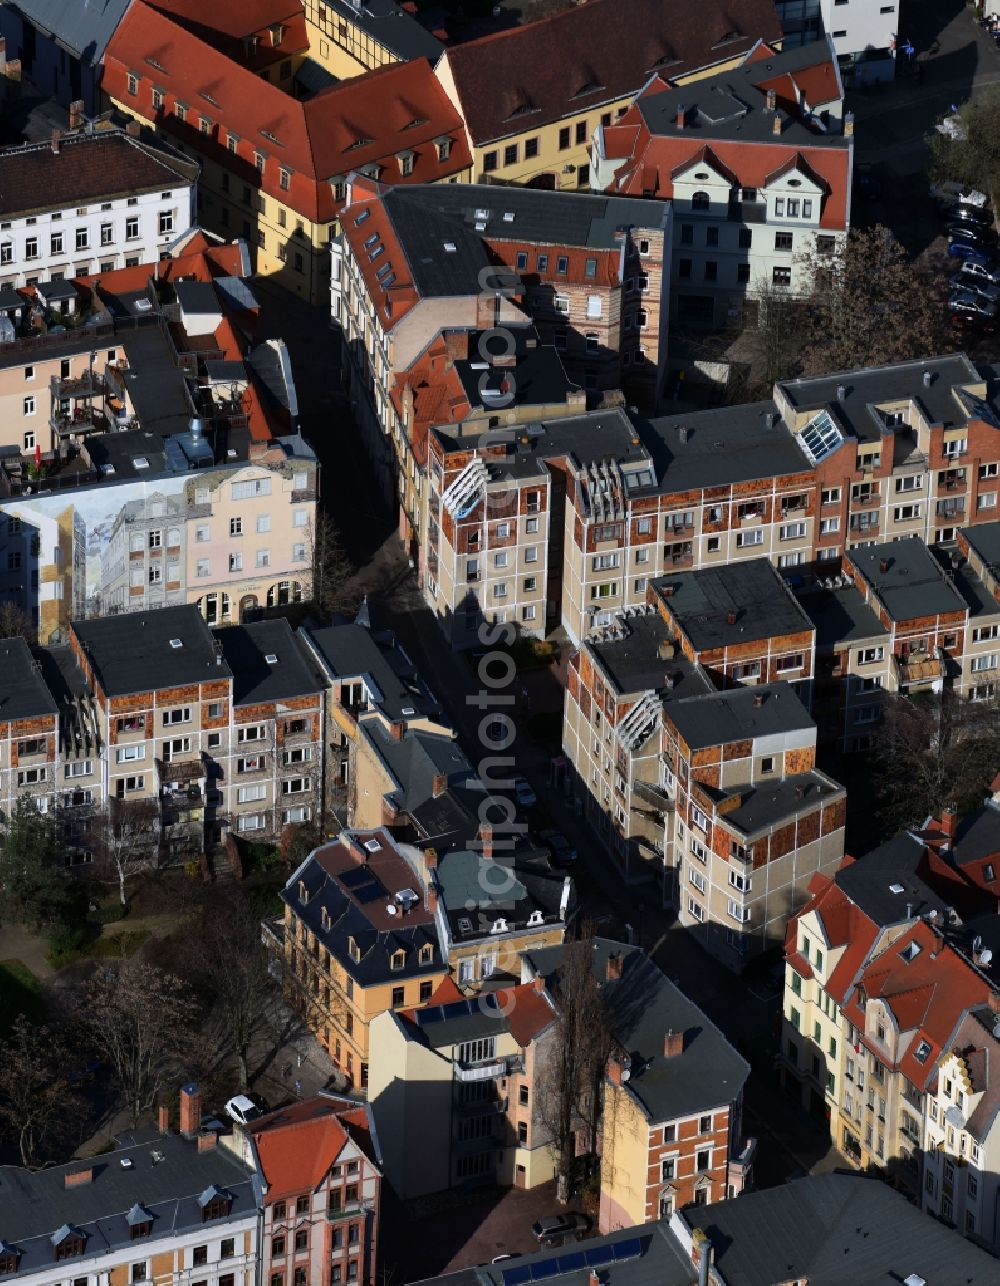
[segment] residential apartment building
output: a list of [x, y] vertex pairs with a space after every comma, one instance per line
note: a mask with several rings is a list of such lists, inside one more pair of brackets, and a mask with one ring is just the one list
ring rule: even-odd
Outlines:
[[610, 192], [671, 199], [675, 216], [671, 278], [671, 319], [690, 324], [721, 326], [742, 315], [744, 301], [777, 289], [799, 294], [809, 289], [816, 257], [838, 253], [849, 228], [854, 118], [843, 119], [843, 88], [831, 46], [816, 42], [780, 53], [761, 42], [748, 52], [739, 66], [698, 80], [695, 84], [676, 83], [668, 71], [653, 77], [623, 118], [598, 128], [593, 141], [592, 186]]
[[[781, 1075], [816, 1115], [829, 1118], [832, 1141], [851, 1163], [862, 1169], [880, 1169], [949, 1223], [995, 1247], [999, 1234], [995, 1207], [983, 1200], [992, 1189], [986, 1157], [994, 1148], [995, 1087], [986, 1060], [1000, 1008], [988, 942], [996, 941], [995, 895], [968, 879], [951, 852], [956, 829], [954, 815], [947, 815], [921, 834], [902, 834], [814, 885], [811, 901], [788, 923]], [[990, 806], [969, 818], [966, 829], [996, 828]]]
[[60, 1286], [67, 1281], [123, 1286], [131, 1282], [174, 1280], [205, 1282], [206, 1286], [252, 1286], [258, 1280], [259, 1218], [252, 1168], [218, 1144], [218, 1135], [200, 1130], [201, 1096], [196, 1085], [188, 1085], [180, 1094], [180, 1134], [172, 1134], [164, 1123], [170, 1109], [161, 1108], [161, 1133], [148, 1132], [119, 1143], [101, 1157], [33, 1171], [4, 1167], [3, 1235], [0, 1263], [7, 1280], [41, 1286]]
[[839, 0], [818, 0], [823, 30], [832, 41], [846, 86], [859, 88], [892, 80], [895, 76], [897, 51], [907, 43], [905, 26], [901, 25], [899, 3], [879, 5], [856, 2], [844, 4]]
[[[384, 464], [395, 419], [391, 396], [397, 381], [445, 331], [487, 332], [498, 327], [518, 329], [533, 321], [542, 342], [554, 344], [568, 376], [594, 400], [619, 391], [643, 407], [654, 407], [661, 393], [666, 357], [666, 318], [660, 304], [668, 292], [669, 205], [662, 203], [515, 188], [493, 189], [483, 185], [425, 185], [385, 190], [360, 178], [351, 183], [342, 244], [333, 248], [331, 307], [334, 324], [340, 325], [350, 390], [372, 460]], [[481, 363], [502, 365], [511, 356], [511, 344], [494, 344], [491, 356], [488, 333], [477, 354]], [[397, 438], [389, 463], [394, 478], [405, 471], [406, 460]], [[510, 404], [509, 389], [487, 403]]]
[[0, 7], [0, 35], [5, 40], [7, 64], [16, 63], [25, 78], [54, 97], [63, 108], [72, 107], [74, 117], [97, 114], [101, 106], [100, 86], [102, 62], [107, 44], [128, 7], [129, 0], [109, 0], [98, 8], [71, 0], [6, 0]]
[[460, 119], [425, 59], [394, 63], [369, 74], [300, 97], [206, 41], [160, 9], [136, 0], [119, 26], [105, 55], [103, 89], [115, 106], [163, 132], [201, 165], [199, 220], [224, 236], [241, 235], [250, 247], [256, 274], [274, 277], [282, 286], [311, 302], [325, 305], [330, 285], [330, 254], [351, 173], [364, 172], [384, 182], [419, 183], [459, 181], [471, 175], [471, 158]]
[[29, 797], [40, 811], [47, 811], [53, 802], [58, 779], [64, 772], [67, 777], [74, 776], [77, 770], [75, 757], [69, 756], [62, 760], [57, 705], [41, 674], [29, 647], [23, 638], [11, 638], [0, 641], [0, 657], [3, 663], [3, 721], [0, 727], [0, 809], [5, 817], [10, 815], [18, 798]]
[[349, 1283], [371, 1286], [377, 1281], [383, 1160], [370, 1106], [323, 1092], [259, 1117], [246, 1130], [237, 1129], [227, 1142], [250, 1159], [261, 1184], [260, 1280], [271, 1286], [308, 1286], [312, 1282]]
[[738, 15], [713, 2], [705, 6], [693, 23], [681, 3], [665, 4], [642, 0], [632, 9], [627, 24], [612, 0], [587, 4], [446, 48], [435, 68], [441, 83], [462, 116], [472, 153], [474, 181], [586, 190], [591, 180], [588, 147], [595, 129], [624, 113], [650, 76], [662, 70], [678, 81], [692, 80], [734, 64], [759, 40], [780, 39], [780, 28], [771, 0], [755, 0], [742, 6]]
[[0, 355], [0, 447], [0, 593], [31, 616], [43, 640], [64, 639], [71, 619], [196, 601], [211, 624], [229, 624], [260, 608], [297, 601], [309, 595], [318, 470], [313, 452], [295, 430], [296, 389], [285, 345], [276, 339], [252, 346], [247, 331], [258, 305], [242, 279], [248, 269], [244, 247], [217, 245], [198, 231], [183, 238], [160, 262], [60, 284], [83, 322], [66, 330], [40, 294], [47, 286], [0, 292], [0, 313], [8, 304], [14, 336]]
[[[649, 580], [675, 570], [708, 568], [766, 556], [797, 590], [845, 588], [844, 556], [857, 546], [918, 534], [927, 544], [951, 546], [963, 524], [989, 522], [996, 496], [990, 488], [1000, 450], [992, 384], [962, 354], [924, 362], [778, 384], [772, 401], [647, 420], [619, 407], [519, 424], [504, 433], [468, 432], [458, 437], [446, 425], [428, 432], [426, 525], [417, 542], [425, 596], [455, 647], [469, 645], [481, 620], [509, 622], [528, 634], [542, 633], [542, 602], [547, 630], [560, 623], [575, 642], [645, 604]], [[524, 565], [521, 544], [532, 550], [537, 568]]]
[[403, 648], [392, 635], [372, 627], [366, 599], [354, 622], [323, 627], [305, 626], [298, 634], [327, 683], [327, 715], [324, 733], [326, 766], [326, 805], [361, 825], [380, 825], [395, 817], [397, 807], [386, 808], [379, 793], [402, 788], [386, 782], [383, 761], [377, 755], [374, 728], [375, 722], [394, 739], [398, 733], [404, 741], [409, 729], [420, 729], [450, 740], [453, 733], [441, 720], [440, 707]]
[[354, 5], [348, 0], [303, 0], [309, 40], [309, 54], [326, 72], [340, 79], [348, 79], [389, 64], [425, 58], [434, 66], [444, 49], [441, 40], [425, 28], [409, 10], [392, 0], [369, 0], [363, 5]]
[[[600, 1149], [601, 1159], [600, 1230], [606, 1232], [667, 1218], [683, 1206], [717, 1200], [740, 1191], [749, 1174], [753, 1148], [742, 1140], [742, 1092], [750, 1068], [717, 1029], [642, 951], [601, 937], [593, 940], [593, 968], [610, 1020], [613, 1046], [604, 1083]], [[564, 951], [559, 947], [531, 951], [524, 957], [523, 977], [556, 989]]]
[[544, 1069], [558, 1031], [554, 1003], [541, 978], [531, 982], [497, 990], [474, 998], [464, 998], [450, 981], [443, 982], [425, 1006], [384, 1012], [372, 1021], [369, 1099], [385, 1152], [386, 1176], [403, 1201], [448, 1189], [496, 1184], [531, 1189], [554, 1178], [556, 1162], [550, 1125], [546, 1123]]
[[337, 840], [313, 851], [289, 879], [281, 894], [286, 909], [282, 920], [266, 926], [265, 939], [281, 961], [287, 994], [352, 1087], [365, 1090], [369, 1081], [370, 1022], [382, 1012], [425, 1002], [448, 973], [433, 915], [416, 890], [414, 870], [386, 829], [343, 832]]
[[29, 143], [0, 152], [0, 286], [34, 286], [158, 261], [173, 242], [188, 231], [195, 219], [198, 167], [173, 152], [139, 139], [137, 130], [109, 130], [61, 135], [55, 130], [50, 144]]

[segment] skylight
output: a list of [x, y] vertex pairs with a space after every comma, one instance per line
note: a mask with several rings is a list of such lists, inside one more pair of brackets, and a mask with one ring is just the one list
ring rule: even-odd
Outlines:
[[376, 839], [371, 839], [363, 843], [366, 850], [373, 853], [381, 850], [381, 843]]
[[820, 410], [798, 434], [798, 441], [807, 458], [814, 464], [818, 463], [842, 445], [844, 441], [843, 435], [827, 410]]
[[278, 664], [278, 656], [273, 653], [269, 653], [265, 655], [265, 660], [267, 664], [272, 666]]
[[175, 650], [179, 649], [183, 647], [183, 643], [182, 639], [178, 638], [172, 638], [170, 641], [170, 647]]

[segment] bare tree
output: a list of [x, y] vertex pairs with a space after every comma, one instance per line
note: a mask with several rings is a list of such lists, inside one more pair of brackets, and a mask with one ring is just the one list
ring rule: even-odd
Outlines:
[[121, 906], [127, 906], [127, 881], [136, 874], [156, 865], [157, 826], [159, 813], [155, 800], [128, 800], [110, 799], [105, 810], [96, 814], [91, 820], [90, 829], [99, 872], [117, 881]]
[[948, 323], [946, 279], [923, 261], [913, 261], [888, 228], [877, 226], [871, 229], [851, 231], [842, 252], [833, 255], [813, 252], [799, 261], [811, 286], [799, 316], [803, 371], [809, 375], [915, 360], [955, 349], [955, 335]]
[[0, 1122], [18, 1145], [22, 1166], [37, 1165], [43, 1145], [63, 1134], [83, 1103], [65, 1076], [71, 1056], [68, 1046], [59, 1031], [45, 1026], [35, 1027], [23, 1014], [16, 1017], [10, 1037], [0, 1044]]
[[740, 390], [739, 400], [768, 397], [775, 382], [796, 376], [801, 368], [801, 315], [805, 305], [801, 299], [787, 290], [766, 283], [757, 291], [755, 300], [757, 319], [756, 327], [746, 332], [745, 339], [752, 370], [749, 388]]
[[540, 1081], [539, 1116], [550, 1132], [558, 1154], [558, 1196], [561, 1201], [567, 1201], [575, 1151], [576, 1130], [582, 1128], [587, 1136], [589, 1150], [594, 1151], [601, 1108], [601, 1089], [612, 1042], [610, 1014], [601, 993], [600, 981], [594, 971], [593, 940], [588, 936], [578, 941], [567, 944], [552, 988], [558, 1011], [555, 1033]]
[[225, 1045], [237, 1062], [240, 1088], [247, 1089], [250, 1078], [250, 1052], [255, 1040], [273, 1034], [278, 1028], [281, 1015], [280, 988], [269, 972], [269, 958], [261, 938], [260, 918], [238, 891], [228, 896], [216, 897], [201, 923], [194, 965], [199, 982], [213, 998], [217, 1020]]
[[9, 601], [0, 602], [0, 638], [23, 637], [31, 646], [37, 642], [37, 632], [30, 616], [18, 605]]
[[353, 574], [354, 568], [343, 547], [338, 530], [332, 518], [323, 510], [317, 507], [312, 535], [311, 564], [311, 584], [309, 596], [318, 608], [325, 613], [337, 610], [344, 606], [346, 585]]
[[140, 960], [132, 959], [106, 967], [95, 976], [82, 1002], [83, 1022], [93, 1042], [110, 1067], [134, 1129], [154, 1102], [167, 1077], [179, 1067], [194, 1028], [198, 1011], [187, 987], [179, 978]]
[[972, 99], [959, 107], [960, 129], [957, 137], [948, 137], [935, 130], [929, 137], [931, 155], [930, 176], [937, 181], [954, 181], [982, 191], [991, 197], [1000, 183], [1000, 85], [984, 85]]
[[945, 806], [979, 803], [1000, 766], [1000, 706], [996, 701], [970, 702], [949, 690], [938, 696], [887, 696], [883, 709], [883, 720], [877, 732], [871, 760], [875, 787], [880, 800], [879, 816], [886, 828], [893, 831], [904, 825], [919, 823]]

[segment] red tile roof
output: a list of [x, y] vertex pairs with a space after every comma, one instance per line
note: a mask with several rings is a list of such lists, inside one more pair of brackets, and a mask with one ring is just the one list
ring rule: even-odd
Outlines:
[[271, 1113], [254, 1122], [250, 1132], [256, 1147], [267, 1188], [266, 1199], [268, 1203], [313, 1190], [319, 1186], [343, 1149], [350, 1136], [375, 1164], [365, 1106], [350, 1106], [348, 1100], [332, 1100], [317, 1096]]
[[737, 6], [708, 1], [697, 6], [688, 0], [631, 0], [626, 17], [618, 0], [591, 0], [531, 24], [519, 26], [447, 49], [442, 59], [451, 72], [473, 143], [486, 144], [638, 92], [651, 75], [661, 68], [673, 77], [726, 62], [751, 49], [758, 38], [780, 40], [781, 29], [772, 0], [744, 0]]
[[[207, 32], [214, 32], [237, 39], [264, 32], [277, 25], [286, 28], [285, 37], [278, 48], [284, 50], [285, 57], [290, 49], [302, 50], [308, 47], [304, 11], [300, 0], [148, 0], [151, 5], [196, 30], [200, 28]], [[293, 32], [301, 32], [302, 44], [289, 44]]]
[[500, 989], [497, 994], [501, 1005], [506, 1011], [510, 1031], [521, 1048], [525, 1048], [556, 1019], [556, 1011], [546, 992], [537, 990], [532, 982], [510, 988]]
[[422, 468], [426, 463], [429, 431], [436, 426], [460, 422], [471, 413], [472, 408], [443, 338], [439, 335], [411, 367], [397, 377], [389, 394], [402, 423], [407, 419], [404, 413], [407, 396], [412, 397], [412, 407], [406, 429], [415, 460]]
[[[215, 158], [223, 167], [244, 172], [245, 180], [314, 222], [331, 222], [341, 208], [330, 183], [371, 163], [383, 166], [382, 182], [433, 182], [461, 172], [472, 163], [460, 116], [443, 91], [427, 59], [395, 64], [332, 86], [306, 100], [298, 100], [230, 58], [142, 0], [135, 0], [106, 49], [102, 84], [104, 92], [148, 120]], [[445, 136], [452, 140], [448, 159], [439, 160], [434, 140]], [[153, 87], [165, 94], [162, 112], [152, 108]], [[142, 76], [135, 96], [128, 92], [129, 72]], [[403, 175], [401, 156], [413, 153], [412, 172]], [[187, 107], [187, 120], [181, 123], [174, 110], [178, 101]], [[265, 155], [263, 177], [256, 170], [254, 153]], [[235, 155], [227, 147], [229, 133], [239, 139]], [[200, 117], [211, 121], [209, 135], [200, 133]], [[281, 170], [288, 175], [288, 189], [281, 187]]]

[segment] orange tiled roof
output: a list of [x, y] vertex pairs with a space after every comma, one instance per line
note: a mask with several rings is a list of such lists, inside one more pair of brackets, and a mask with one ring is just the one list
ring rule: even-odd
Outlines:
[[[217, 152], [219, 162], [231, 168], [245, 167], [246, 180], [314, 222], [331, 222], [340, 209], [331, 182], [373, 163], [383, 167], [383, 182], [431, 182], [455, 174], [471, 165], [471, 155], [460, 117], [425, 59], [393, 64], [331, 87], [300, 101], [218, 50], [143, 0], [135, 0], [107, 47], [102, 82], [103, 91], [167, 132], [197, 143], [199, 150]], [[434, 140], [445, 136], [451, 140], [450, 154], [441, 161]], [[162, 110], [154, 109], [151, 97], [155, 87], [165, 96]], [[256, 173], [255, 152], [265, 156], [263, 178]], [[129, 73], [141, 77], [135, 94], [129, 93]], [[174, 111], [178, 102], [186, 107], [186, 120], [181, 122]], [[229, 134], [238, 139], [235, 155], [228, 148]], [[412, 153], [412, 169], [404, 176], [403, 163]], [[209, 121], [208, 134], [201, 132], [201, 119]]]
[[267, 1200], [271, 1202], [316, 1188], [339, 1156], [350, 1135], [362, 1147], [367, 1140], [366, 1154], [373, 1160], [365, 1107], [348, 1108], [320, 1097], [300, 1101], [254, 1121], [251, 1131], [268, 1188]]

